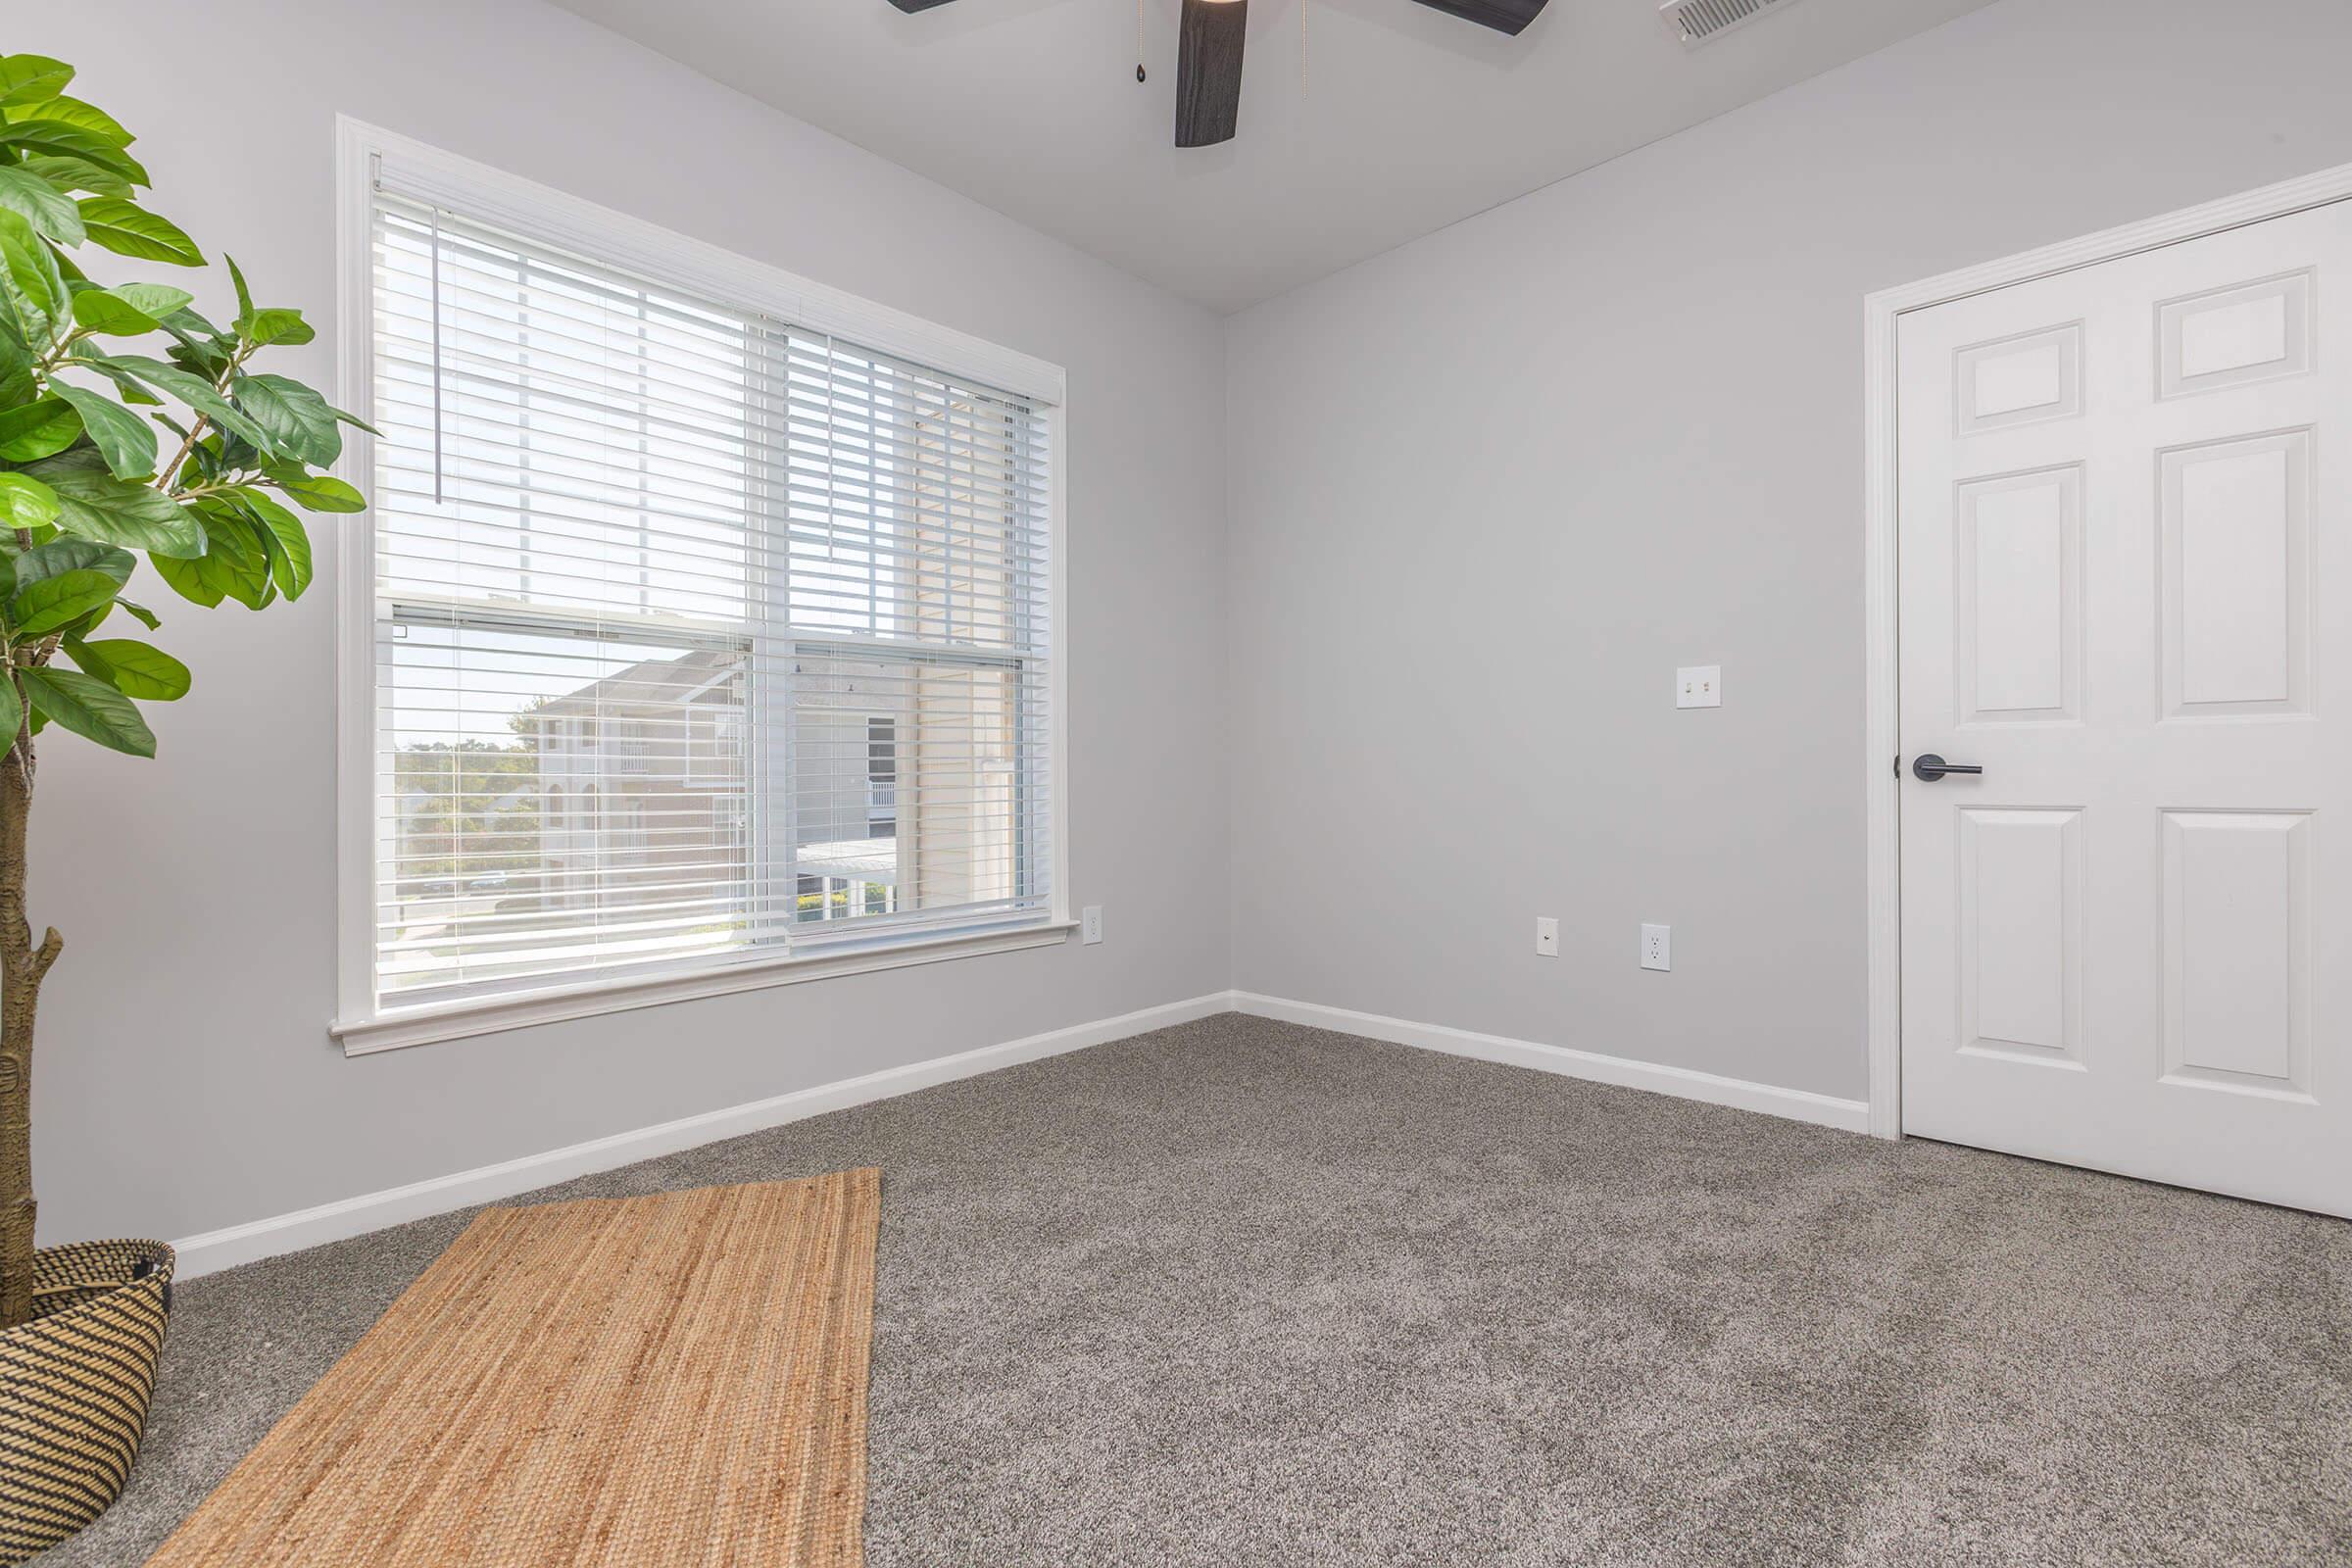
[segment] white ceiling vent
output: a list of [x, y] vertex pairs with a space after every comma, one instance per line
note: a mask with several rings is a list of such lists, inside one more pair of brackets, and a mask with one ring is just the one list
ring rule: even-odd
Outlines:
[[1790, 4], [1794, 0], [1664, 0], [1659, 8], [1661, 18], [1686, 47], [1693, 47]]

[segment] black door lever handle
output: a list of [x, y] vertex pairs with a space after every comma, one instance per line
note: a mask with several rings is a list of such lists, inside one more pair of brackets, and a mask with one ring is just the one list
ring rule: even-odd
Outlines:
[[1981, 775], [1984, 770], [1981, 765], [1948, 763], [1939, 756], [1933, 754], [1922, 754], [1914, 760], [1913, 772], [1917, 778], [1926, 782], [1936, 782], [1950, 774]]

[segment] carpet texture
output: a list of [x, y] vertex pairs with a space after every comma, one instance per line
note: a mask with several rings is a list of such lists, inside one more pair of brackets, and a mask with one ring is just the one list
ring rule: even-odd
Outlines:
[[880, 1172], [869, 1168], [812, 1178], [484, 1211], [165, 1544], [148, 1568], [634, 1568], [644, 1564], [858, 1568], [864, 1489], [865, 1395]]
[[[868, 1562], [875, 1568], [1337, 1568], [1341, 1565], [1789, 1565], [2282, 1568], [2352, 1560], [2352, 1224], [1927, 1143], [1893, 1143], [1230, 1014], [586, 1178], [541, 1197], [617, 1196], [876, 1165], [886, 1169], [869, 1403]], [[147, 1444], [122, 1502], [46, 1566], [138, 1563], [471, 1218], [456, 1213], [199, 1280], [181, 1289]]]

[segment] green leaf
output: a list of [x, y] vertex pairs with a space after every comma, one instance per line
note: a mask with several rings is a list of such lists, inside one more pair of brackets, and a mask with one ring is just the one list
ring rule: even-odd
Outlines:
[[156, 630], [161, 626], [160, 618], [153, 612], [142, 605], [118, 596], [115, 605], [137, 619], [149, 630]]
[[125, 696], [141, 700], [175, 701], [191, 689], [192, 678], [186, 666], [176, 659], [142, 642], [125, 638], [66, 645], [77, 663], [83, 663], [85, 654], [103, 665], [105, 669], [88, 671], [108, 681]]
[[207, 609], [219, 606], [226, 596], [225, 577], [216, 569], [208, 569], [206, 563], [199, 561], [165, 558], [154, 560], [153, 564], [159, 576], [179, 596]]
[[208, 606], [229, 599], [257, 610], [277, 594], [277, 585], [270, 583], [270, 561], [251, 519], [233, 502], [216, 495], [188, 503], [188, 509], [205, 519], [205, 556], [192, 562], [155, 562], [155, 570], [178, 597]]
[[222, 329], [192, 308], [184, 308], [165, 319], [166, 329], [180, 335], [199, 337], [210, 340], [222, 347], [230, 346], [231, 339]]
[[0, 206], [17, 213], [41, 234], [64, 245], [78, 246], [84, 241], [85, 229], [80, 211], [71, 196], [37, 175], [18, 167], [0, 167]]
[[186, 308], [194, 298], [188, 291], [168, 285], [140, 282], [130, 282], [114, 286], [110, 292], [160, 322]]
[[263, 374], [239, 376], [230, 388], [234, 402], [268, 433], [271, 449], [316, 467], [331, 464], [341, 451], [336, 412], [314, 390], [283, 376]]
[[112, 603], [121, 584], [105, 572], [85, 569], [68, 571], [20, 586], [8, 603], [7, 613], [16, 636], [34, 637], [56, 631]]
[[117, 147], [126, 147], [138, 139], [110, 115], [83, 100], [58, 94], [38, 103], [9, 104], [2, 118], [13, 123], [34, 119], [75, 126], [98, 136]]
[[121, 355], [88, 360], [90, 365], [120, 382], [127, 375], [178, 398], [225, 429], [256, 446], [269, 447], [271, 443], [268, 432], [238, 409], [202, 376], [144, 356]]
[[16, 302], [16, 327], [26, 346], [45, 341], [51, 334], [50, 325], [69, 310], [69, 289], [51, 248], [21, 214], [0, 206], [0, 263], [4, 263], [7, 290]]
[[236, 492], [237, 503], [262, 529], [258, 536], [268, 551], [270, 577], [287, 600], [296, 600], [312, 581], [314, 569], [312, 546], [302, 520], [279, 504], [247, 488]]
[[74, 77], [74, 68], [63, 62], [34, 54], [19, 54], [0, 58], [0, 105], [15, 106], [55, 98]]
[[0, 327], [0, 410], [22, 406], [35, 400], [39, 393], [33, 374], [33, 359], [12, 332]]
[[61, 727], [115, 750], [142, 758], [155, 755], [155, 738], [132, 702], [108, 684], [80, 672], [35, 667], [20, 671], [26, 697], [36, 712], [56, 721]]
[[308, 511], [326, 513], [357, 513], [367, 510], [367, 500], [354, 486], [334, 476], [312, 474], [294, 465], [270, 465], [264, 471], [288, 497]]
[[185, 344], [202, 344], [225, 358], [234, 340], [195, 310], [183, 308], [167, 316], [163, 321], [165, 329]]
[[15, 682], [0, 674], [0, 723], [6, 723], [4, 743], [0, 743], [0, 756], [14, 748], [22, 729], [24, 715], [23, 704]]
[[255, 310], [254, 303], [247, 281], [240, 268], [233, 258], [224, 255], [224, 262], [231, 278], [239, 308], [239, 319], [252, 316]]
[[261, 610], [276, 596], [277, 588], [272, 577], [271, 559], [274, 544], [268, 537], [269, 531], [235, 498], [215, 497], [190, 504], [203, 516], [208, 545], [204, 556], [197, 564], [196, 579], [209, 591], [234, 599], [251, 609]]
[[34, 393], [30, 370], [32, 360], [19, 351], [22, 344], [36, 342], [46, 344], [52, 335], [46, 316], [18, 290], [4, 266], [0, 266], [0, 343], [6, 344], [12, 392], [3, 402], [13, 407]]
[[152, 183], [145, 169], [110, 138], [68, 121], [38, 118], [0, 122], [0, 144], [12, 145], [25, 152], [81, 159], [142, 186]]
[[106, 575], [119, 586], [126, 582], [136, 566], [136, 558], [124, 550], [86, 539], [60, 537], [22, 553], [15, 562], [16, 586], [19, 590], [36, 581], [78, 570], [98, 571]]
[[45, 397], [30, 404], [0, 412], [0, 460], [16, 463], [29, 463], [63, 451], [80, 437], [81, 417], [70, 403], [59, 397]]
[[119, 336], [142, 336], [160, 329], [158, 314], [142, 310], [122, 288], [110, 289], [92, 288], [76, 292], [73, 297], [72, 314], [77, 325], [90, 332]]
[[82, 456], [76, 452], [36, 466], [35, 474], [58, 495], [61, 510], [56, 524], [63, 532], [148, 553], [151, 557], [194, 560], [206, 553], [206, 532], [195, 514], [152, 488], [119, 479], [75, 461]]
[[317, 333], [296, 309], [271, 308], [242, 315], [235, 324], [240, 335], [257, 346], [297, 346], [313, 342]]
[[59, 514], [59, 499], [50, 487], [29, 475], [12, 472], [0, 472], [0, 529], [27, 529], [53, 522]]
[[69, 631], [59, 639], [59, 648], [84, 672], [120, 690], [120, 686], [102, 655], [91, 652], [90, 644], [74, 632]]
[[198, 375], [209, 384], [217, 383], [230, 366], [237, 346], [234, 340], [191, 329], [203, 320], [192, 312], [181, 311], [164, 319], [163, 325], [166, 331], [173, 336], [174, 342], [168, 355], [171, 361], [186, 372]]
[[16, 167], [42, 179], [61, 192], [84, 191], [92, 195], [130, 199], [137, 188], [122, 175], [77, 158], [54, 155], [27, 156]]
[[291, 346], [312, 342], [316, 334], [297, 311], [288, 309], [257, 309], [245, 276], [233, 258], [224, 258], [236, 292], [239, 314], [231, 324], [239, 337], [260, 347], [282, 343]]
[[93, 197], [78, 203], [90, 241], [120, 255], [191, 267], [205, 266], [205, 259], [194, 241], [171, 221], [118, 197]]
[[85, 431], [119, 478], [141, 481], [153, 477], [158, 454], [154, 427], [105, 394], [53, 379], [50, 390], [80, 413]]
[[[67, 358], [106, 376], [114, 384], [117, 396], [125, 406], [165, 408], [165, 400], [140, 381], [126, 374], [118, 374], [105, 363], [106, 357], [89, 338], [84, 338], [71, 345]], [[167, 416], [157, 416], [158, 422], [168, 422]], [[174, 433], [185, 439], [185, 432], [175, 429]]]

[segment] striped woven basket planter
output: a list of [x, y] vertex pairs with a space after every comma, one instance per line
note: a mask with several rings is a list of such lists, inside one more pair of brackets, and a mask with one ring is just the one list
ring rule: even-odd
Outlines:
[[174, 1259], [172, 1248], [161, 1242], [127, 1240], [83, 1243], [41, 1250], [35, 1258], [35, 1319], [0, 1335], [0, 1563], [16, 1564], [70, 1537], [108, 1508], [125, 1483], [143, 1432], [166, 1330]]

